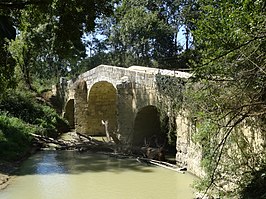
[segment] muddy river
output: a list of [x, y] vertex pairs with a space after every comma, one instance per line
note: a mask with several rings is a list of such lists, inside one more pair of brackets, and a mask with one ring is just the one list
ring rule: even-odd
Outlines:
[[0, 192], [0, 199], [105, 199], [193, 199], [193, 190], [191, 186], [196, 178], [188, 173], [184, 174], [158, 167], [144, 164], [139, 162], [134, 159], [119, 159], [105, 155], [88, 153], [81, 153], [73, 151], [42, 151], [32, 156], [24, 163], [11, 183], [7, 188]]

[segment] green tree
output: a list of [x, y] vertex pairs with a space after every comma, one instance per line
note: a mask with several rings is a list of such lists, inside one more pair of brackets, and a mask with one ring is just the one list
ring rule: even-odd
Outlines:
[[15, 62], [8, 51], [8, 44], [7, 40], [10, 39], [15, 39], [15, 30], [13, 26], [10, 18], [5, 16], [0, 15], [0, 93], [1, 93], [7, 88], [13, 85], [14, 85], [13, 73], [14, 73]]
[[[10, 48], [12, 56], [14, 57], [23, 74], [24, 79], [28, 86], [32, 89], [32, 75], [36, 76], [37, 78], [58, 77], [66, 74], [67, 70], [75, 64], [80, 59], [85, 56], [85, 45], [82, 40], [84, 33], [94, 30], [96, 18], [103, 16], [112, 15], [112, 4], [108, 1], [104, 0], [100, 1], [85, 0], [59, 1], [54, 0], [40, 1], [33, 0], [27, 1], [15, 0], [17, 1], [5, 1], [0, 3], [0, 11], [5, 17], [9, 16], [13, 19], [11, 25], [16, 26], [19, 34], [17, 42], [15, 40]], [[6, 26], [8, 22], [3, 22]], [[9, 73], [12, 77], [13, 72]]]
[[[102, 63], [125, 67], [132, 65], [140, 65], [165, 68], [189, 68], [189, 59], [197, 59], [198, 53], [193, 47], [193, 40], [190, 31], [196, 27], [190, 19], [197, 17], [198, 6], [195, 0], [169, 0], [165, 1], [159, 0], [154, 1], [140, 0], [136, 1], [130, 0], [117, 1], [113, 0], [115, 14], [111, 17], [105, 17], [96, 20], [96, 30], [90, 35], [88, 43], [89, 53], [89, 58], [85, 59], [93, 60], [90, 57], [96, 60], [100, 58], [96, 63]], [[186, 33], [186, 44], [181, 47], [179, 36], [184, 33], [180, 30], [185, 27]], [[95, 35], [101, 35], [101, 37], [95, 37]]]
[[[206, 178], [201, 181], [201, 187], [207, 191], [214, 189], [218, 190], [220, 194], [229, 197], [234, 197], [238, 194], [243, 193], [247, 186], [252, 184], [254, 178], [265, 169], [265, 146], [253, 143], [259, 139], [254, 139], [253, 135], [265, 139], [266, 97], [266, 92], [265, 82], [266, 78], [265, 35], [266, 30], [265, 1], [258, 0], [254, 1], [245, 0], [241, 1], [220, 1], [198, 0], [199, 11], [197, 20], [190, 21], [196, 27], [193, 31], [193, 36], [195, 43], [195, 47], [200, 54], [199, 58], [194, 64], [195, 81], [201, 82], [196, 86], [194, 85], [188, 93], [187, 100], [188, 106], [191, 112], [191, 116], [195, 122], [198, 130], [194, 138], [203, 146], [203, 165], [206, 170]], [[265, 197], [265, 191], [260, 190], [260, 195], [255, 196], [248, 196], [252, 198], [261, 198]], [[265, 180], [262, 179], [258, 182], [266, 184]]]
[[136, 1], [128, 0], [118, 1], [114, 10], [114, 17], [106, 19], [100, 22], [98, 32], [106, 37], [104, 43], [111, 58], [111, 63], [120, 66], [127, 66], [135, 64], [149, 66], [159, 66], [157, 65], [168, 67], [175, 64], [176, 55], [181, 53], [182, 49], [177, 38], [179, 30], [182, 26], [180, 6], [180, 2], [171, 0], [165, 1], [157, 0], [159, 1], [150, 1], [140, 0]]

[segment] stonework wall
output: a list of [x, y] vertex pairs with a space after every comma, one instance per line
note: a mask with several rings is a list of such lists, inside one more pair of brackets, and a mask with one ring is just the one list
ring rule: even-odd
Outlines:
[[205, 174], [204, 173], [200, 166], [201, 162], [201, 154], [202, 156], [201, 148], [200, 146], [196, 144], [192, 141], [192, 137], [194, 132], [194, 130], [192, 126], [188, 120], [183, 116], [180, 115], [176, 117], [177, 132], [176, 149], [177, 150], [176, 157], [177, 164], [182, 167], [186, 167], [190, 172], [198, 176], [202, 176]]
[[121, 138], [123, 142], [129, 142], [133, 134], [133, 127], [134, 123], [133, 123], [136, 113], [135, 97], [134, 92], [134, 84], [131, 82], [125, 82], [125, 83], [117, 85], [117, 91], [118, 99], [117, 103], [118, 115], [118, 125], [119, 133], [122, 135]]
[[131, 82], [128, 82], [130, 81], [117, 85], [117, 89], [118, 101], [117, 105], [118, 113], [118, 118], [119, 132], [122, 136], [122, 138], [128, 142], [130, 142], [133, 136], [134, 130], [134, 123], [138, 112], [143, 108], [149, 106], [155, 106], [157, 103], [156, 93], [156, 89], [154, 88], [148, 87], [148, 88], [142, 85]]

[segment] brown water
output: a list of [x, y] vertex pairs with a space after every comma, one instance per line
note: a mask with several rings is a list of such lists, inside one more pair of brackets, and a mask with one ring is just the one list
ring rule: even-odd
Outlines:
[[0, 192], [0, 199], [189, 199], [193, 198], [193, 190], [191, 186], [195, 177], [189, 174], [183, 174], [162, 168], [147, 165], [137, 162], [136, 160], [111, 158], [105, 155], [82, 153], [71, 151], [43, 151], [33, 156], [24, 163], [18, 173], [18, 175], [6, 189]]

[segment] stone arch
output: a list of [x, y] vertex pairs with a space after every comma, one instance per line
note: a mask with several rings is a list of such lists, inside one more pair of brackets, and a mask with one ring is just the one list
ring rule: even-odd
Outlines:
[[113, 132], [117, 130], [117, 95], [116, 88], [110, 83], [106, 81], [102, 81], [95, 83], [91, 88], [89, 92], [88, 105], [88, 126], [87, 130], [89, 135], [105, 135], [105, 131], [104, 126], [103, 126], [101, 121], [104, 120], [104, 121], [108, 120], [108, 128], [109, 132]]
[[65, 117], [68, 122], [71, 129], [75, 128], [74, 110], [74, 99], [71, 99], [67, 101], [65, 108], [64, 119]]
[[133, 135], [132, 142], [133, 145], [137, 145], [139, 146], [144, 145], [144, 140], [146, 139], [150, 146], [155, 146], [156, 144], [156, 138], [158, 142], [158, 144], [162, 144], [164, 142], [165, 136], [161, 130], [160, 118], [160, 114], [157, 108], [154, 106], [149, 105], [142, 108], [137, 114], [134, 123], [134, 131]]
[[75, 105], [74, 103], [75, 109], [75, 115], [74, 113], [75, 121], [75, 127], [77, 132], [82, 133], [86, 133], [87, 131], [87, 112], [88, 104], [87, 100], [88, 92], [86, 81], [82, 80], [80, 81], [79, 81], [75, 89], [75, 96], [74, 94], [75, 101]]

